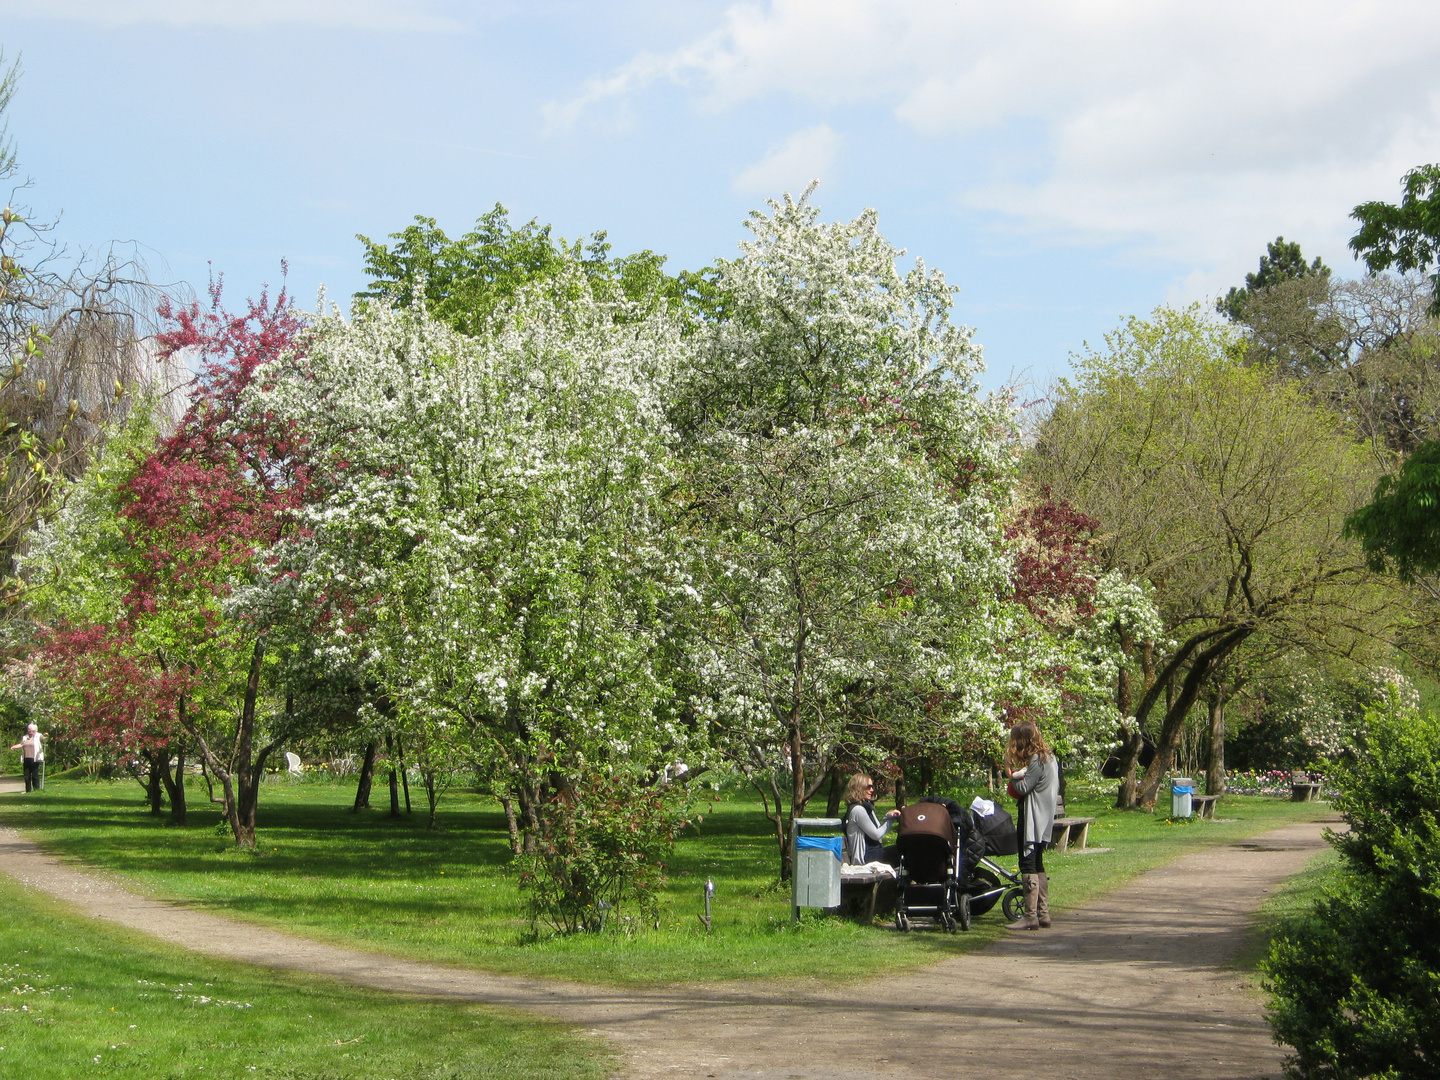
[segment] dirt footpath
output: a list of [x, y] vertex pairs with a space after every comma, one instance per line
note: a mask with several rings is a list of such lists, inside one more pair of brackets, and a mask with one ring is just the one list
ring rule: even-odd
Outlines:
[[733, 983], [634, 990], [517, 978], [404, 960], [316, 942], [138, 896], [110, 876], [50, 857], [9, 828], [0, 828], [0, 869], [29, 886], [75, 905], [84, 912], [210, 956], [320, 974], [376, 989], [484, 1002], [535, 1011], [614, 1041], [624, 1055], [626, 1076], [639, 1080], [676, 1077], [759, 1078], [774, 1080], [985, 1077], [1008, 1074], [1081, 1080], [1243, 1080], [1280, 1076], [1281, 1051], [1271, 1042], [1259, 995], [1245, 989], [1244, 975], [1233, 966], [1249, 940], [1248, 917], [1271, 890], [1324, 847], [1321, 824], [1309, 822], [1195, 854], [1143, 876], [1087, 908], [1066, 912], [1052, 930], [1016, 933], [984, 950], [896, 979], [877, 971], [859, 985], [830, 990]]

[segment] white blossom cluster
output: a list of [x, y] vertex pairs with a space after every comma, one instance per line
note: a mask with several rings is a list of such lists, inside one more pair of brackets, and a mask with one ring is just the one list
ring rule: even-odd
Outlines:
[[[1116, 648], [1103, 631], [1050, 634], [1013, 601], [1002, 513], [1012, 497], [1015, 442], [1008, 403], [977, 391], [980, 351], [949, 315], [954, 290], [921, 263], [903, 274], [871, 211], [850, 222], [823, 224], [808, 202], [788, 199], [752, 216], [739, 259], [720, 263], [711, 281], [724, 313], [711, 319], [595, 295], [580, 273], [519, 295], [482, 338], [461, 335], [424, 312], [370, 303], [349, 319], [320, 316], [305, 355], [281, 359], [255, 381], [247, 406], [289, 423], [309, 438], [318, 492], [238, 605], [311, 624], [326, 658], [384, 692], [374, 699], [402, 720], [421, 772], [443, 760], [501, 772], [550, 762], [586, 767], [723, 758], [752, 770], [784, 768], [786, 746], [822, 760], [844, 742], [855, 752], [999, 743], [1004, 700], [1064, 719], [1057, 742], [1082, 753], [1113, 733]], [[1154, 607], [1133, 585], [1102, 583], [1104, 617], [1150, 633]]]
[[305, 536], [282, 543], [267, 589], [324, 616], [317, 623], [334, 662], [353, 665], [382, 687], [411, 734], [418, 761], [429, 755], [508, 761], [524, 756], [605, 752], [615, 759], [643, 758], [659, 742], [683, 742], [681, 731], [658, 730], [654, 706], [664, 687], [655, 667], [662, 629], [654, 611], [676, 575], [660, 505], [673, 481], [661, 395], [682, 348], [679, 325], [661, 312], [630, 320], [578, 287], [564, 303], [538, 291], [521, 298], [491, 338], [463, 337], [416, 308], [399, 311], [371, 304], [349, 322], [334, 316], [321, 320], [308, 355], [262, 381], [250, 405], [292, 420], [325, 454], [325, 496], [300, 515]]

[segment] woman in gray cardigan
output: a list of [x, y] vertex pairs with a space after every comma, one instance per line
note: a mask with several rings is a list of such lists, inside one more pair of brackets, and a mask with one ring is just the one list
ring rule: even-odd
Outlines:
[[1018, 801], [1016, 817], [1019, 851], [1019, 861], [1025, 905], [1024, 915], [1006, 928], [1032, 930], [1051, 926], [1048, 902], [1048, 876], [1043, 865], [1043, 852], [1052, 835], [1059, 785], [1058, 762], [1034, 723], [1022, 720], [1011, 728], [1004, 761], [1010, 772], [1009, 791]]
[[883, 843], [895, 818], [899, 817], [899, 810], [888, 811], [882, 823], [874, 808], [874, 782], [865, 774], [855, 774], [848, 783], [844, 795], [847, 806], [845, 822], [845, 862], [854, 866], [874, 861], [893, 862], [893, 849], [884, 848]]

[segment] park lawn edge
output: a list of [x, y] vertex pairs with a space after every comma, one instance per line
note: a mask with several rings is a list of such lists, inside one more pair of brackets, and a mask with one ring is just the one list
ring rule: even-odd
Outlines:
[[[207, 956], [152, 934], [82, 914], [72, 904], [0, 872], [0, 901], [8, 911], [0, 940], [20, 935], [45, 942], [26, 963], [39, 967], [81, 967], [81, 981], [51, 988], [39, 985], [0, 999], [0, 1029], [0, 1075], [26, 1049], [24, 1076], [66, 1077], [91, 1061], [66, 1061], [61, 1043], [89, 1039], [106, 1059], [107, 1025], [134, 1018], [143, 1024], [142, 1010], [170, 1005], [170, 992], [157, 989], [143, 1005], [120, 996], [106, 996], [115, 1006], [81, 1004], [61, 1023], [63, 1039], [47, 1038], [57, 1019], [18, 1013], [18, 1003], [32, 1003], [48, 1012], [72, 1006], [72, 997], [117, 992], [119, 978], [147, 968], [161, 969], [179, 985], [238, 987], [260, 1007], [235, 1017], [239, 1039], [206, 1048], [205, 1040], [218, 1038], [214, 1013], [173, 1008], [163, 1031], [177, 1047], [161, 1061], [105, 1062], [106, 1070], [140, 1068], [144, 1075], [172, 1077], [219, 1076], [238, 1069], [236, 1055], [260, 1061], [265, 1036], [248, 1028], [251, 1023], [268, 1034], [276, 1027], [306, 1028], [307, 1036], [337, 1023], [368, 1029], [368, 1043], [345, 1053], [346, 1062], [305, 1060], [303, 1052], [268, 1062], [257, 1075], [301, 1076], [318, 1080], [348, 1080], [417, 1067], [414, 1077], [457, 1080], [473, 1077], [558, 1080], [574, 1076], [597, 1080], [618, 1074], [619, 1048], [591, 1032], [523, 1009], [423, 994], [407, 994], [354, 985], [326, 975]], [[405, 1062], [367, 1060], [366, 1053], [378, 1046], [387, 1057], [433, 1053], [447, 1041], [483, 1058], [480, 1066], [451, 1059]], [[104, 953], [104, 973], [84, 983], [84, 963], [64, 953], [88, 951]], [[492, 1048], [503, 1052], [534, 1043], [544, 1050], [525, 1062], [507, 1056], [502, 1067], [490, 1067]], [[298, 1019], [301, 1006], [322, 1013], [317, 1003], [332, 1014], [307, 1025]], [[47, 994], [70, 991], [66, 998], [30, 996], [32, 990]], [[55, 945], [67, 935], [85, 948]], [[10, 948], [4, 960], [17, 962], [22, 951]]]
[[[167, 902], [198, 906], [236, 921], [284, 931], [298, 937], [362, 951], [464, 969], [596, 985], [695, 985], [732, 983], [753, 977], [797, 986], [856, 982], [864, 978], [868, 964], [827, 965], [821, 974], [780, 970], [701, 972], [690, 978], [661, 973], [626, 964], [627, 939], [597, 944], [594, 952], [612, 965], [613, 970], [597, 970], [584, 955], [532, 950], [519, 945], [463, 957], [423, 943], [358, 936], [311, 923], [298, 927], [290, 921], [260, 912], [237, 912], [222, 903], [140, 880], [123, 872], [54, 850], [30, 829], [16, 830], [53, 856], [90, 872], [106, 873], [140, 895]], [[807, 944], [842, 952], [847, 944], [835, 935], [850, 933], [850, 943], [875, 947], [871, 956], [893, 974], [902, 974], [987, 945], [1004, 934], [999, 911], [977, 921], [971, 933], [943, 937], [924, 931], [908, 935], [905, 941], [868, 938], [868, 933], [888, 933], [880, 926], [871, 931], [808, 914], [799, 927], [772, 927], [773, 937], [764, 944], [780, 960], [802, 957]], [[1057, 887], [1053, 908], [1058, 917], [1121, 887], [1140, 874], [1198, 850], [1254, 836], [1287, 823], [1277, 819], [1258, 821], [1241, 819], [1219, 834], [1209, 822], [1177, 827], [1160, 852], [1114, 867], [1106, 854], [1054, 856]], [[1091, 846], [1103, 846], [1107, 828], [1165, 826], [1165, 819], [1140, 811], [1119, 811], [1106, 807], [1086, 806], [1083, 813], [1098, 815]], [[1283, 813], [1289, 822], [1322, 818], [1331, 812], [1325, 803], [1286, 806], [1267, 800], [1268, 807]], [[1086, 885], [1065, 871], [1066, 866], [1090, 878]], [[817, 934], [822, 941], [804, 940]], [[246, 857], [236, 852], [224, 857]]]

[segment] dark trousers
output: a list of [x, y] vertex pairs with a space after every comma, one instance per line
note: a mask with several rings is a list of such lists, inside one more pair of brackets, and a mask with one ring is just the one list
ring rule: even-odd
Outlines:
[[1025, 799], [1018, 800], [1016, 819], [1019, 860], [1019, 871], [1023, 874], [1041, 874], [1046, 872], [1043, 863], [1043, 851], [1047, 845], [1045, 840], [1034, 841], [1027, 837], [1026, 832], [1027, 808]]
[[866, 862], [882, 862], [892, 866], [898, 866], [900, 861], [897, 846], [885, 846], [866, 839]]
[[25, 782], [25, 788], [27, 792], [40, 789], [40, 762], [34, 759], [26, 758], [23, 763], [23, 770]]

